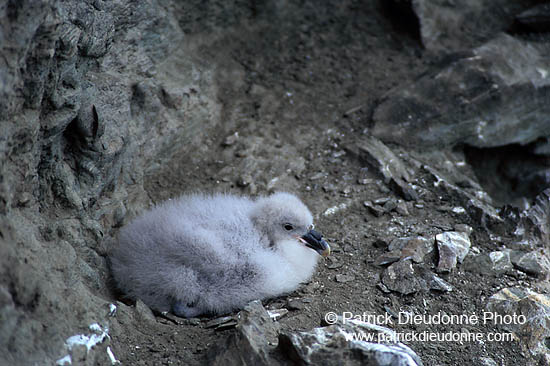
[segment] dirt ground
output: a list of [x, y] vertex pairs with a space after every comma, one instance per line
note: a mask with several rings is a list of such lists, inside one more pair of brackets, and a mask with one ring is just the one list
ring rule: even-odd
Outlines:
[[[362, 2], [354, 12], [334, 10], [333, 14], [313, 14], [301, 27], [279, 26], [275, 32], [268, 19], [245, 21], [232, 25], [223, 37], [207, 41], [190, 26], [188, 41], [197, 43], [205, 63], [219, 63], [219, 99], [223, 106], [224, 126], [208, 133], [208, 139], [191, 153], [178, 156], [158, 173], [147, 177], [146, 189], [154, 203], [192, 191], [204, 191], [261, 194], [276, 190], [290, 190], [301, 196], [315, 215], [316, 228], [324, 234], [333, 248], [332, 255], [320, 264], [312, 280], [293, 293], [263, 302], [267, 308], [283, 307], [289, 299], [300, 298], [303, 306], [280, 319], [283, 331], [309, 330], [319, 325], [328, 311], [383, 314], [388, 310], [435, 314], [441, 309], [449, 314], [478, 313], [484, 310], [488, 298], [502, 288], [518, 285], [529, 287], [530, 280], [524, 276], [491, 276], [457, 270], [441, 277], [453, 286], [453, 291], [446, 293], [430, 291], [404, 295], [383, 292], [377, 287], [383, 268], [373, 264], [374, 259], [386, 250], [381, 243], [400, 237], [418, 235], [429, 238], [458, 224], [473, 225], [472, 245], [485, 251], [498, 249], [498, 245], [468, 216], [439, 209], [455, 200], [452, 196], [434, 192], [432, 181], [420, 168], [413, 173], [414, 183], [425, 191], [418, 202], [407, 202], [408, 215], [391, 212], [376, 218], [362, 202], [385, 197], [399, 198], [386, 187], [380, 176], [350, 151], [349, 147], [368, 134], [371, 114], [377, 100], [392, 88], [407, 84], [435, 64], [440, 56], [425, 51], [415, 36], [396, 27], [377, 2]], [[200, 364], [210, 345], [223, 339], [233, 330], [217, 331], [205, 328], [206, 317], [195, 325], [183, 320], [178, 325], [157, 315], [157, 321], [124, 322], [124, 313], [130, 310], [121, 305], [119, 319], [121, 329], [112, 331], [112, 347], [119, 360], [126, 365], [187, 365]], [[478, 357], [490, 357], [500, 365], [524, 364], [532, 361], [531, 356], [520, 348], [517, 342], [454, 343], [444, 342], [419, 342], [408, 344], [427, 365], [481, 364]], [[492, 326], [465, 326], [455, 325], [430, 328], [437, 331], [495, 332]], [[337, 273], [352, 276], [348, 282], [336, 282]], [[331, 215], [325, 215], [326, 210], [344, 204], [343, 208]], [[437, 262], [435, 255], [426, 263], [434, 269]], [[125, 332], [124, 327], [136, 327], [139, 332]], [[419, 325], [414, 330], [424, 331], [428, 326]], [[453, 152], [459, 159], [462, 153], [459, 149]], [[345, 1], [341, 7], [355, 6]]]

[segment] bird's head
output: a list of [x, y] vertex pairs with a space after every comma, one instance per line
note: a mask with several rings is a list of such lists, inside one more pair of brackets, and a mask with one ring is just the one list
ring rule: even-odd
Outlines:
[[330, 248], [328, 244], [317, 231], [313, 230], [313, 218], [311, 213], [307, 207], [295, 196], [289, 193], [278, 192], [266, 197], [259, 198], [256, 203], [256, 206], [252, 214], [252, 219], [255, 225], [268, 239], [271, 246], [290, 241], [294, 241], [301, 245], [308, 247], [325, 257], [330, 254]]

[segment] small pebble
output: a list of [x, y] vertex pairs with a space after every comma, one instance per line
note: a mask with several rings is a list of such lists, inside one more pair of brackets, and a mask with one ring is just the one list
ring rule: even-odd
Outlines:
[[341, 262], [331, 261], [327, 266], [328, 269], [337, 269], [342, 267], [343, 265], [343, 263]]
[[392, 191], [382, 182], [380, 180], [377, 184], [379, 191], [384, 194], [390, 193]]
[[233, 319], [230, 321], [219, 325], [213, 330], [220, 331], [234, 328], [237, 324], [238, 322], [234, 319]]
[[319, 172], [315, 174], [308, 179], [313, 180], [317, 180], [325, 177], [326, 175], [326, 174], [322, 172]]
[[385, 212], [381, 205], [374, 205], [371, 203], [367, 201], [365, 201], [364, 204], [364, 206], [368, 208], [369, 210], [374, 216], [378, 217], [382, 216]]
[[32, 198], [31, 194], [28, 192], [23, 192], [19, 198], [18, 201], [18, 206], [23, 207], [27, 206], [31, 200]]
[[288, 310], [300, 310], [304, 309], [305, 305], [301, 299], [295, 298], [291, 299], [290, 298], [287, 302], [286, 307]]
[[191, 325], [198, 326], [200, 323], [200, 319], [198, 318], [190, 318], [187, 320], [189, 325]]
[[404, 216], [408, 216], [409, 214], [409, 210], [408, 212], [407, 204], [403, 201], [401, 201], [397, 203], [396, 212], [401, 215]]
[[393, 200], [389, 200], [383, 205], [383, 209], [387, 212], [390, 212], [396, 209], [397, 205], [397, 203]]
[[381, 282], [377, 284], [377, 286], [381, 291], [385, 293], [389, 293], [391, 292], [387, 287], [386, 285], [385, 285]]
[[222, 144], [222, 146], [230, 146], [232, 145], [237, 141], [239, 137], [238, 132], [236, 132], [230, 135], [225, 138]]
[[339, 274], [338, 273], [335, 277], [336, 282], [342, 283], [349, 282], [355, 280], [355, 276], [351, 275]]
[[223, 316], [225, 317], [220, 317], [209, 321], [205, 324], [205, 328], [210, 328], [217, 327], [222, 324], [227, 323], [233, 320], [234, 320], [232, 316]]
[[237, 180], [237, 186], [243, 188], [248, 186], [249, 184], [250, 186], [250, 181], [249, 181], [245, 178], [239, 178], [241, 179]]
[[469, 235], [473, 232], [473, 228], [470, 226], [466, 224], [458, 224], [454, 226], [454, 230], [461, 232], [467, 233]]
[[289, 310], [284, 308], [280, 308], [282, 309], [270, 310], [269, 309], [268, 313], [271, 319], [275, 321], [276, 321], [283, 317], [289, 313]]
[[390, 197], [381, 197], [374, 200], [373, 199], [373, 203], [378, 205], [382, 205], [389, 201], [390, 199]]
[[323, 185], [322, 189], [324, 190], [322, 191], [329, 193], [327, 192], [331, 192], [335, 190], [335, 185], [330, 183]]

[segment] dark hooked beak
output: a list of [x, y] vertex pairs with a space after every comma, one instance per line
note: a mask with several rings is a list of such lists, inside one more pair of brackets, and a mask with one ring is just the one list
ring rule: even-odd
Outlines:
[[299, 239], [304, 242], [306, 246], [314, 250], [322, 256], [327, 257], [330, 253], [330, 247], [326, 241], [322, 239], [322, 234], [312, 229], [306, 234]]

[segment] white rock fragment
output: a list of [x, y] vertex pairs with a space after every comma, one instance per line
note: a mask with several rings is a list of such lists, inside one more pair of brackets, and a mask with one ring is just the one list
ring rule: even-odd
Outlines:
[[347, 204], [343, 203], [342, 204], [335, 206], [329, 208], [324, 211], [323, 215], [325, 216], [329, 216], [334, 214], [347, 208]]
[[281, 309], [269, 310], [267, 311], [270, 317], [273, 321], [276, 321], [285, 316], [289, 312], [288, 309], [282, 308]]
[[457, 206], [459, 207], [454, 207], [452, 210], [452, 212], [459, 214], [462, 214], [466, 212], [466, 211], [463, 207]]
[[111, 317], [112, 317], [116, 316], [117, 308], [117, 306], [116, 305], [111, 303], [110, 305], [109, 303], [109, 314], [107, 314]]
[[457, 264], [462, 262], [470, 250], [471, 244], [468, 234], [463, 232], [449, 231], [436, 235], [436, 239], [439, 255], [438, 271], [443, 272], [450, 272]]
[[116, 358], [113, 353], [110, 347], [107, 347], [107, 353], [110, 360], [111, 361], [111, 365], [120, 365], [120, 361], [116, 359]]
[[[87, 335], [81, 334], [72, 336], [66, 339], [65, 346], [69, 353], [65, 356], [57, 360], [56, 363], [57, 366], [65, 366], [72, 365], [72, 359], [70, 354], [72, 350], [75, 346], [82, 345], [86, 346], [86, 352], [88, 352], [95, 346], [102, 343], [106, 340], [110, 339], [108, 332], [108, 328], [103, 329], [98, 323], [93, 323], [89, 325], [89, 330], [94, 333]], [[109, 353], [109, 349], [107, 352]]]
[[67, 355], [63, 357], [56, 361], [56, 366], [65, 366], [72, 365], [72, 360], [70, 355]]

